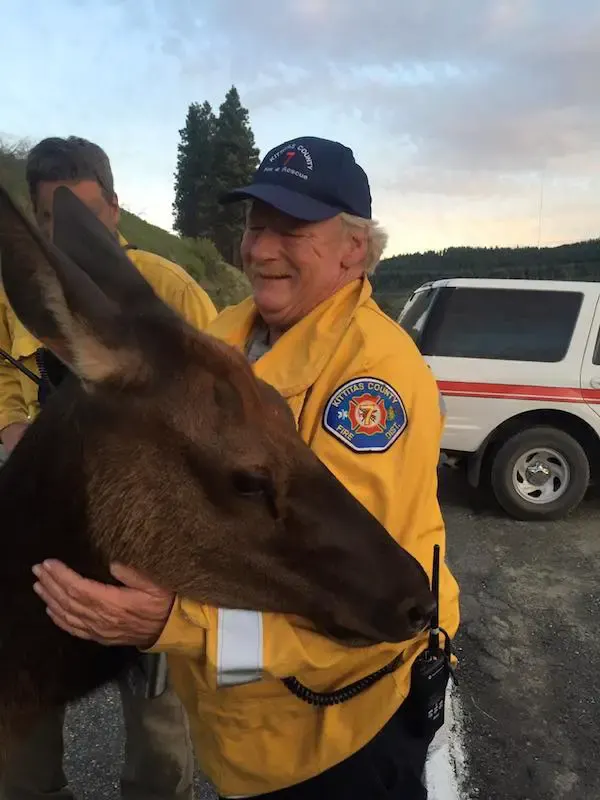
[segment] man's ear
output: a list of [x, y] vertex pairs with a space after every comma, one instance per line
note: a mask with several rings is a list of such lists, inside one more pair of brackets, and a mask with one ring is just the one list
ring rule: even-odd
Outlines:
[[52, 243], [44, 238], [40, 232], [12, 200], [6, 190], [0, 186], [0, 266], [3, 285], [9, 303], [24, 326], [86, 383], [94, 383], [125, 372], [137, 374], [143, 366], [140, 353], [128, 342], [118, 304], [107, 297], [82, 270]]
[[361, 268], [365, 261], [367, 255], [368, 245], [367, 234], [365, 230], [357, 227], [348, 226], [345, 231], [345, 236], [344, 249], [341, 262], [343, 269], [350, 270]]
[[111, 203], [111, 210], [113, 219], [114, 229], [116, 232], [120, 223], [121, 213], [117, 194], [114, 193]]

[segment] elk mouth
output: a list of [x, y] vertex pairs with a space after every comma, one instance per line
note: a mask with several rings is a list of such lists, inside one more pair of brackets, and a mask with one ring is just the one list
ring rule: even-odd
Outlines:
[[356, 648], [368, 647], [385, 643], [396, 643], [410, 640], [422, 633], [429, 627], [435, 610], [435, 603], [433, 597], [428, 605], [413, 604], [409, 609], [402, 608], [397, 618], [390, 621], [389, 612], [379, 620], [373, 623], [372, 630], [366, 631], [362, 625], [360, 631], [357, 626], [352, 628], [335, 623], [328, 623], [323, 629], [324, 634], [328, 637], [347, 647]]

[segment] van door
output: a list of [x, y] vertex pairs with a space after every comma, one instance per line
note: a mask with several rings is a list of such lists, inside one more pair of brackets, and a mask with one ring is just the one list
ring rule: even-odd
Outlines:
[[581, 367], [580, 384], [583, 396], [589, 408], [600, 417], [600, 298], [596, 306]]

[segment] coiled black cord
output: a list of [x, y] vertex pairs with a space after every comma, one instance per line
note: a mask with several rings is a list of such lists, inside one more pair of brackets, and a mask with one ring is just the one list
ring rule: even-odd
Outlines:
[[303, 701], [316, 706], [323, 707], [339, 704], [351, 699], [369, 688], [385, 676], [395, 671], [403, 661], [403, 653], [399, 653], [393, 660], [383, 667], [367, 676], [358, 680], [347, 686], [332, 692], [316, 692], [303, 685], [293, 676], [281, 679], [283, 683], [290, 692]]

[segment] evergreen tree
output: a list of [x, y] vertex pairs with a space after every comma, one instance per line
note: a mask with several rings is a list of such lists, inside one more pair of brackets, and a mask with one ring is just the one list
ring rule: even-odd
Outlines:
[[[215, 201], [223, 193], [233, 188], [244, 185], [250, 181], [259, 163], [259, 154], [249, 122], [248, 110], [242, 107], [237, 89], [232, 85], [220, 107], [213, 142], [213, 169], [214, 195]], [[244, 208], [238, 203], [222, 206], [215, 202], [213, 208], [213, 223], [209, 234], [224, 258], [230, 264], [239, 265], [239, 245], [244, 225]]]
[[190, 104], [186, 118], [185, 127], [179, 131], [180, 136], [175, 177], [175, 197], [173, 208], [175, 217], [174, 228], [182, 236], [195, 238], [201, 236], [205, 236], [210, 232], [214, 205], [213, 166], [213, 143], [216, 119], [210, 104], [205, 101], [202, 105], [195, 103]]

